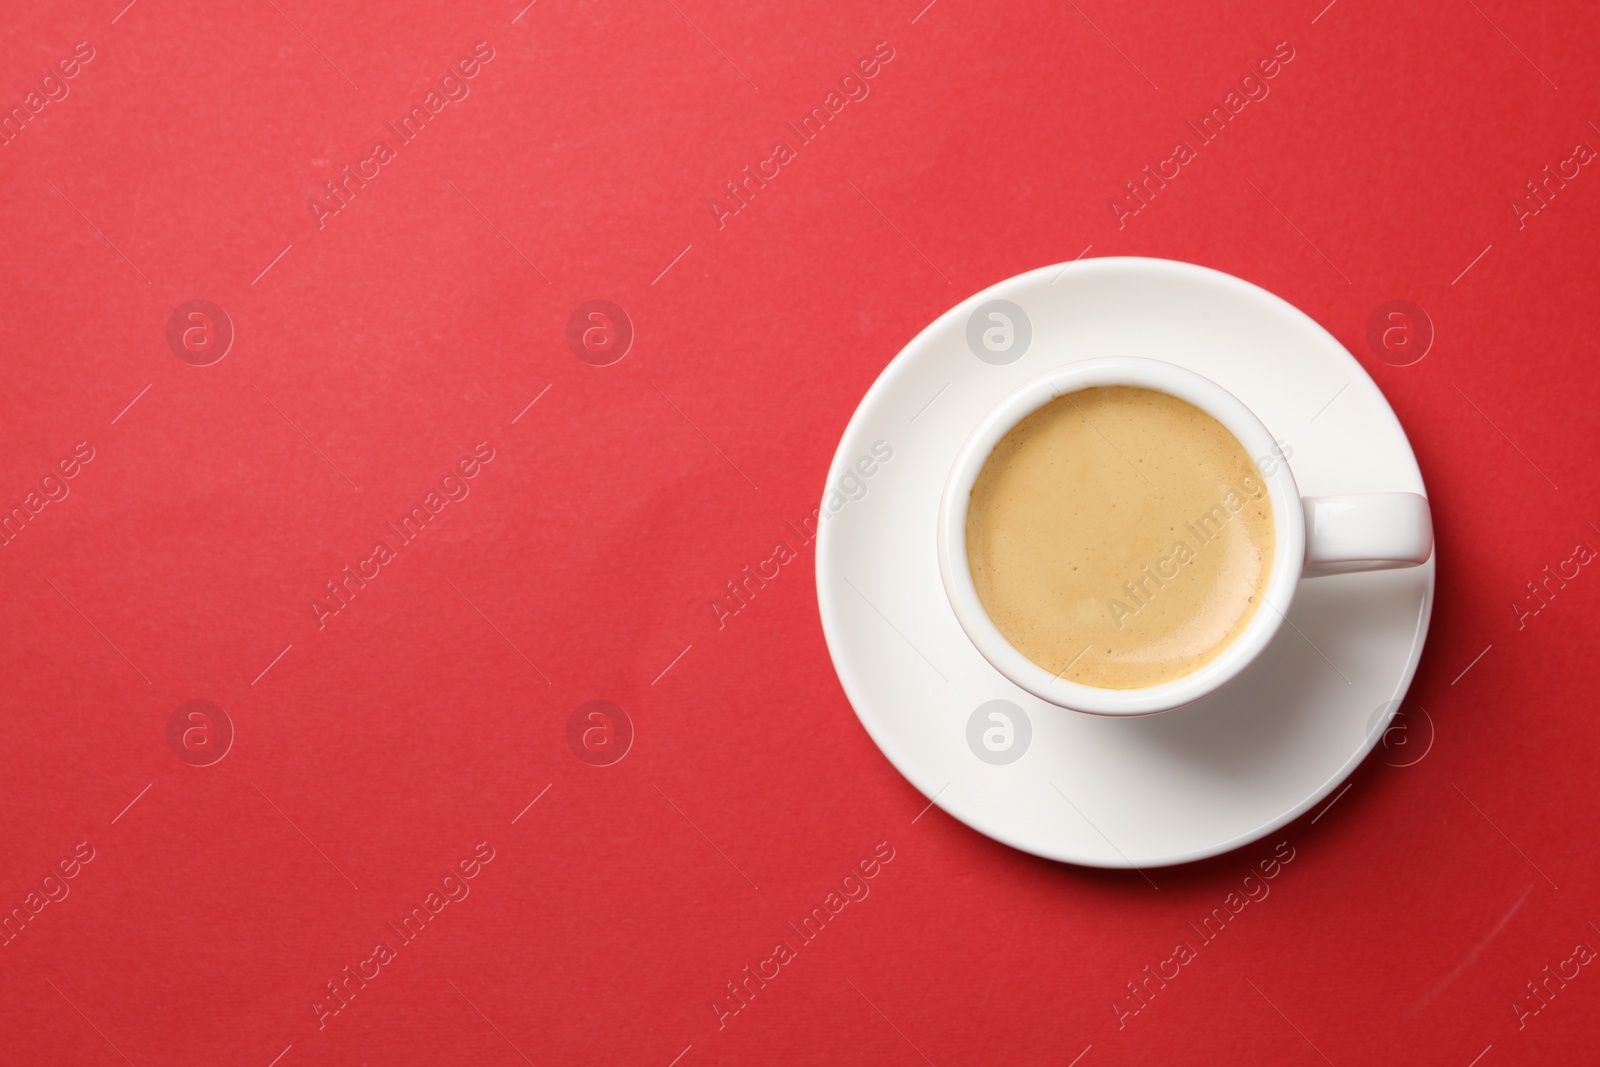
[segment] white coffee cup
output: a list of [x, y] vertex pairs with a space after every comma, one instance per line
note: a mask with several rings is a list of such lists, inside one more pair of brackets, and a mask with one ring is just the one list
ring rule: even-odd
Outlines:
[[1301, 579], [1349, 572], [1417, 566], [1429, 560], [1434, 546], [1428, 499], [1414, 493], [1381, 493], [1302, 498], [1287, 462], [1278, 459], [1261, 472], [1271, 503], [1275, 534], [1273, 562], [1263, 593], [1264, 602], [1239, 635], [1216, 656], [1185, 676], [1152, 686], [1130, 689], [1101, 688], [1067, 680], [1035, 664], [1001, 634], [978, 597], [967, 554], [966, 533], [970, 493], [992, 450], [1016, 424], [1058, 396], [1100, 386], [1137, 386], [1169, 394], [1200, 408], [1227, 428], [1253, 457], [1280, 457], [1277, 440], [1246, 405], [1213, 381], [1187, 369], [1149, 358], [1115, 358], [1080, 361], [1044, 374], [1013, 391], [986, 414], [960, 449], [946, 482], [938, 513], [937, 552], [945, 591], [959, 623], [980, 654], [1013, 683], [1042, 700], [1070, 710], [1109, 716], [1140, 715], [1172, 710], [1214, 693], [1243, 672], [1266, 648], [1281, 627]]

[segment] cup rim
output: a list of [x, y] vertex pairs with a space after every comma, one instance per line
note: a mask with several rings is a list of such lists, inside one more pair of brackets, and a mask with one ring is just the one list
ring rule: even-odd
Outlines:
[[[1106, 716], [1147, 715], [1175, 709], [1212, 694], [1239, 675], [1271, 643], [1289, 610], [1304, 566], [1305, 534], [1301, 495], [1275, 438], [1249, 408], [1219, 384], [1187, 368], [1152, 358], [1116, 357], [1083, 360], [1059, 366], [1015, 388], [984, 415], [962, 445], [948, 475], [939, 505], [937, 533], [939, 567], [947, 598], [964, 632], [983, 657], [1010, 681], [1039, 699], [1066, 709]], [[1020, 421], [1057, 397], [1088, 388], [1117, 385], [1140, 386], [1185, 400], [1215, 418], [1245, 446], [1267, 488], [1275, 527], [1275, 553], [1261, 604], [1243, 631], [1210, 662], [1185, 676], [1152, 686], [1130, 689], [1100, 688], [1060, 678], [1031, 661], [1001, 634], [978, 597], [967, 556], [966, 525], [972, 487], [994, 447]], [[1261, 470], [1262, 457], [1275, 457], [1271, 475]]]

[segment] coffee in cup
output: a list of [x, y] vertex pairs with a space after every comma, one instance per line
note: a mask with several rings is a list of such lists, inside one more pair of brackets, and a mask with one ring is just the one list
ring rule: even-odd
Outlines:
[[1063, 679], [1104, 689], [1138, 689], [1184, 677], [1212, 660], [1243, 632], [1260, 606], [1273, 564], [1276, 534], [1266, 482], [1239, 439], [1209, 413], [1171, 394], [1140, 386], [1095, 386], [1055, 397], [1011, 427], [989, 454], [972, 488], [966, 515], [966, 559], [982, 606], [1006, 640], [1039, 667]]
[[1432, 527], [1427, 498], [1407, 491], [1303, 497], [1278, 442], [1245, 403], [1208, 378], [1170, 363], [1141, 357], [1112, 357], [1067, 363], [1011, 390], [982, 418], [955, 455], [938, 509], [936, 543], [941, 581], [957, 620], [976, 650], [1008, 680], [1035, 697], [1063, 708], [1101, 715], [1145, 715], [1172, 710], [1214, 694], [1258, 660], [1290, 613], [1300, 579], [1422, 564], [1432, 556]]

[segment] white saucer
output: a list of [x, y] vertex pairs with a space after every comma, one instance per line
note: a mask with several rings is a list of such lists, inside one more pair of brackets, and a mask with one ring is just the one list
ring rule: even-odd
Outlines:
[[1202, 267], [1157, 259], [1101, 258], [1034, 270], [978, 293], [940, 317], [907, 345], [869, 390], [843, 435], [829, 474], [817, 551], [817, 586], [823, 631], [843, 688], [872, 739], [908, 780], [949, 814], [995, 840], [1044, 857], [1092, 866], [1142, 868], [1190, 861], [1232, 850], [1289, 823], [1330, 793], [1377, 743], [1417, 669], [1432, 607], [1435, 561], [1416, 568], [1302, 580], [1286, 626], [1257, 662], [1227, 689], [1189, 707], [1149, 717], [1112, 719], [1066, 711], [1036, 699], [998, 674], [967, 640], [944, 595], [935, 552], [935, 518], [941, 490], [957, 451], [979, 418], [1008, 391], [1053, 367], [1091, 357], [1144, 355], [1183, 365], [1216, 381], [1251, 407], [1282, 442], [1303, 495], [1426, 490], [1407, 438], [1377, 386], [1338, 341], [1305, 314], [1254, 284]]

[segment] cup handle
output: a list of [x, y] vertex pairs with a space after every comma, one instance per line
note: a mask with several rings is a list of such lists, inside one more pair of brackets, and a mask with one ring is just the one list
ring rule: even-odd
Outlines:
[[1429, 560], [1433, 550], [1433, 535], [1429, 505], [1426, 497], [1412, 493], [1374, 493], [1303, 498], [1306, 538], [1304, 577], [1417, 566]]

